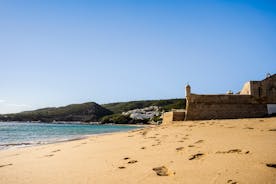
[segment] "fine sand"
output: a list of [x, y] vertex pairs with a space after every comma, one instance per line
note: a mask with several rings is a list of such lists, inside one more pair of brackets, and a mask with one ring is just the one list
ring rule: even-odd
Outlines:
[[276, 118], [264, 118], [260, 119], [220, 120], [178, 122], [171, 125], [164, 125], [127, 132], [93, 136], [86, 139], [32, 147], [6, 150], [0, 151], [0, 184], [16, 183], [33, 184], [63, 184], [110, 183], [114, 184], [121, 183], [147, 183], [151, 184], [170, 183], [192, 183], [238, 183], [242, 184], [247, 183], [276, 183]]

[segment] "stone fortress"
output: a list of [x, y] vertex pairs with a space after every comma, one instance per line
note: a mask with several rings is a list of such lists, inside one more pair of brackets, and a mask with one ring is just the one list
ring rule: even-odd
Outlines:
[[258, 81], [250, 81], [245, 83], [241, 91], [234, 95], [230, 90], [227, 94], [209, 95], [203, 95], [195, 94], [191, 93], [191, 88], [188, 84], [186, 87], [186, 109], [177, 109], [163, 114], [163, 123], [173, 122], [174, 121], [197, 120], [224, 119], [247, 118], [251, 118], [264, 117], [276, 114], [276, 74], [272, 75], [268, 74], [264, 80]]

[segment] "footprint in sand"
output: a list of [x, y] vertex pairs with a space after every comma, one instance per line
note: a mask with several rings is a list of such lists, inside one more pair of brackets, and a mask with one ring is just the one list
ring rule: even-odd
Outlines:
[[203, 140], [199, 140], [194, 143], [196, 144], [201, 143], [205, 141]]
[[159, 142], [155, 142], [157, 143], [152, 145], [153, 146], [157, 146], [161, 144], [161, 141], [157, 141]]
[[0, 165], [0, 168], [8, 166], [12, 166], [14, 164], [9, 163], [9, 164]]
[[229, 127], [225, 127], [228, 128], [235, 128], [235, 126], [231, 126]]
[[166, 166], [160, 166], [162, 167], [157, 167], [153, 168], [153, 172], [154, 170], [158, 176], [168, 176], [175, 175], [175, 172], [170, 171]]
[[141, 147], [141, 149], [146, 149], [146, 147]]
[[127, 163], [129, 164], [133, 164], [139, 162], [136, 160], [131, 160]]
[[124, 160], [126, 160], [131, 159], [129, 157], [125, 157]]
[[156, 146], [160, 145], [160, 143], [157, 143], [152, 145], [153, 147]]
[[[218, 151], [215, 153], [222, 154], [235, 153], [242, 153], [242, 150], [240, 149], [230, 149], [232, 150], [224, 151]], [[248, 151], [244, 153], [248, 154], [250, 152]]]
[[123, 166], [120, 166], [117, 168], [121, 169], [125, 169], [127, 167]]
[[188, 147], [196, 147], [193, 145], [188, 145]]
[[175, 149], [178, 151], [181, 151], [185, 148], [183, 147], [179, 147]]
[[255, 128], [250, 127], [246, 127], [243, 129], [247, 129], [252, 130]]
[[145, 131], [141, 132], [142, 135], [145, 136], [148, 134], [148, 131]]
[[53, 153], [58, 152], [62, 150], [58, 149], [53, 151], [51, 152]]
[[49, 154], [47, 155], [43, 156], [45, 157], [51, 157], [55, 155], [53, 154]]
[[204, 154], [202, 153], [196, 153], [198, 154], [191, 155], [189, 158], [189, 160], [192, 160], [201, 158]]
[[276, 164], [274, 163], [269, 163], [265, 165], [268, 167], [276, 168]]
[[230, 179], [230, 180], [227, 181], [227, 183], [232, 184], [239, 184], [237, 182]]
[[276, 127], [275, 129], [269, 129], [269, 131], [276, 131]]

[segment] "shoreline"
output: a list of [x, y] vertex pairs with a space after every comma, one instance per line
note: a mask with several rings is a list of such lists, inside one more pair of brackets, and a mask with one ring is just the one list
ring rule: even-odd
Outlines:
[[[94, 126], [94, 125], [99, 126], [111, 125], [112, 126], [121, 126], [138, 127], [135, 129], [133, 129], [125, 131], [123, 130], [111, 132], [107, 132], [101, 133], [102, 132], [90, 134], [78, 135], [66, 138], [58, 138], [50, 140], [42, 140], [34, 142], [26, 142], [12, 143], [8, 143], [0, 144], [0, 152], [5, 150], [14, 149], [19, 149], [33, 147], [45, 145], [60, 143], [67, 142], [75, 141], [80, 140], [87, 139], [94, 136], [102, 136], [106, 135], [119, 133], [132, 131], [135, 130], [140, 130], [145, 128], [155, 126], [153, 125], [142, 125], [124, 124], [87, 124]], [[73, 124], [75, 125], [84, 125], [82, 124]], [[44, 123], [47, 124], [55, 124], [53, 123]], [[21, 122], [24, 123], [31, 123], [29, 122]], [[57, 124], [64, 124], [62, 123], [54, 123]], [[73, 125], [72, 124], [68, 124], [71, 125]], [[36, 123], [38, 122], [33, 122]]]
[[152, 124], [122, 124], [108, 123], [92, 122], [87, 123], [83, 122], [73, 121], [62, 121], [50, 122], [34, 121], [1, 121], [0, 119], [0, 123], [26, 123], [47, 124], [60, 124], [77, 125], [116, 125], [125, 126], [123, 125], [130, 126], [145, 126], [154, 125]]
[[213, 183], [274, 183], [276, 179], [276, 168], [272, 168], [276, 161], [276, 117], [271, 118], [264, 118], [225, 120], [218, 120], [177, 122], [171, 124], [131, 130], [124, 132], [114, 132], [103, 135], [99, 134], [82, 139], [19, 149], [5, 150], [0, 150], [0, 183], [11, 184], [16, 183], [31, 184], [39, 183], [43, 184], [50, 183], [56, 184], [67, 183], [119, 183], [150, 183], [154, 184], [165, 183]]

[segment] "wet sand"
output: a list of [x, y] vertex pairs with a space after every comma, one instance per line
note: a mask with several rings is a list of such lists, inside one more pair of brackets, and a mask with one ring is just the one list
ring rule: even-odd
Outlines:
[[0, 150], [0, 184], [16, 183], [29, 184], [35, 183], [44, 184], [71, 183], [110, 183], [114, 184], [121, 183], [200, 183], [276, 183], [276, 118], [262, 118], [260, 119], [218, 120], [177, 122], [171, 125], [164, 125], [153, 127], [147, 127], [142, 130], [135, 130], [128, 132], [123, 132], [104, 135], [96, 135], [85, 139], [31, 147], [5, 150]]

